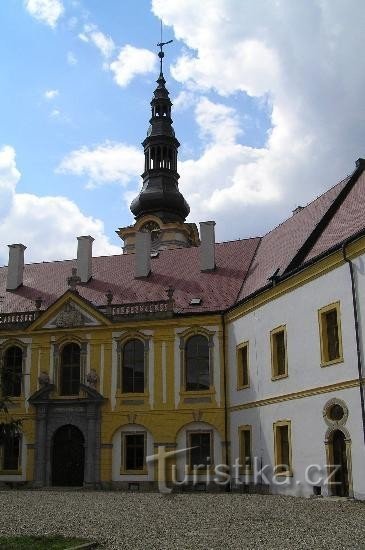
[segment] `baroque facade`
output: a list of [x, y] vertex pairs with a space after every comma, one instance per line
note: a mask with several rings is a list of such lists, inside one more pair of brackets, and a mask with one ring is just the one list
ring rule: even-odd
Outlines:
[[[151, 104], [150, 128], [143, 144], [145, 156], [142, 190], [131, 206], [135, 224], [118, 230], [124, 253], [118, 256], [92, 258], [92, 236], [78, 236], [77, 260], [24, 264], [25, 245], [9, 245], [9, 266], [0, 268], [0, 355], [3, 393], [9, 397], [9, 415], [23, 422], [20, 436], [0, 438], [0, 482], [33, 486], [74, 486], [154, 489], [160, 475], [156, 462], [146, 460], [161, 447], [169, 451], [184, 451], [171, 458], [167, 472], [168, 484], [188, 479], [186, 487], [267, 491], [306, 496], [322, 494], [365, 497], [364, 436], [363, 362], [365, 278], [365, 161], [359, 158], [353, 173], [265, 236], [215, 244], [214, 222], [202, 222], [199, 229], [186, 221], [190, 209], [178, 188], [177, 155], [179, 144], [172, 127], [171, 103], [162, 71], [162, 51], [161, 70]], [[229, 465], [230, 477], [219, 476], [218, 465]]]

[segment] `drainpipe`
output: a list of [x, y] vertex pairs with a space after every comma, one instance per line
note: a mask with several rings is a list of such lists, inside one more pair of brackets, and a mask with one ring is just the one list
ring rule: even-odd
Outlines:
[[355, 277], [354, 272], [354, 266], [352, 262], [346, 255], [346, 246], [350, 241], [348, 240], [343, 243], [342, 250], [344, 261], [348, 263], [350, 272], [352, 295], [353, 309], [355, 329], [357, 356], [358, 375], [359, 383], [360, 397], [362, 417], [364, 443], [365, 445], [365, 403], [364, 392], [363, 379], [362, 370], [363, 372], [362, 363], [362, 359], [360, 345], [360, 336], [358, 316], [357, 297], [357, 293]]
[[[227, 377], [226, 346], [226, 335], [224, 314], [222, 314], [222, 335], [223, 357], [223, 373], [224, 395], [224, 426], [225, 448], [225, 464], [229, 467], [229, 455], [228, 432], [228, 407], [227, 384]], [[226, 492], [230, 492], [231, 488], [231, 482], [226, 485]]]

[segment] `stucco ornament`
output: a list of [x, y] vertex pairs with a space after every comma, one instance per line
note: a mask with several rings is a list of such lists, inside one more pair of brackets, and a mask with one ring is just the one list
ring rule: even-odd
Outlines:
[[325, 405], [323, 412], [323, 416], [325, 421], [328, 426], [333, 428], [342, 427], [346, 424], [348, 418], [349, 412], [348, 408], [346, 404], [342, 399], [336, 398], [331, 398]]
[[69, 301], [65, 306], [59, 313], [56, 318], [55, 321], [56, 326], [62, 328], [77, 327], [85, 325], [85, 319], [81, 312]]
[[95, 370], [91, 370], [87, 375], [86, 380], [88, 385], [92, 388], [96, 389], [98, 381], [98, 376]]
[[44, 387], [50, 385], [50, 377], [48, 373], [43, 371], [39, 374], [38, 381], [41, 387]]

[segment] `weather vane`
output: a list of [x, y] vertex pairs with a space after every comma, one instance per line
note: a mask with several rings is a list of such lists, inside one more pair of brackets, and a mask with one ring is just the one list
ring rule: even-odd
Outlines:
[[160, 43], [157, 44], [158, 47], [160, 47], [160, 51], [158, 54], [158, 55], [160, 59], [160, 72], [162, 75], [162, 66], [164, 54], [163, 47], [164, 46], [173, 42], [173, 40], [168, 40], [170, 41], [164, 42], [162, 40], [162, 32], [163, 28], [162, 19], [161, 22], [161, 36]]

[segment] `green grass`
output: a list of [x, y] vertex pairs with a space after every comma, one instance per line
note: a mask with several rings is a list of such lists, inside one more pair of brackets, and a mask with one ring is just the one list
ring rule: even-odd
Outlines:
[[37, 537], [33, 536], [15, 537], [0, 537], [0, 550], [62, 550], [88, 542], [81, 539], [59, 537]]

